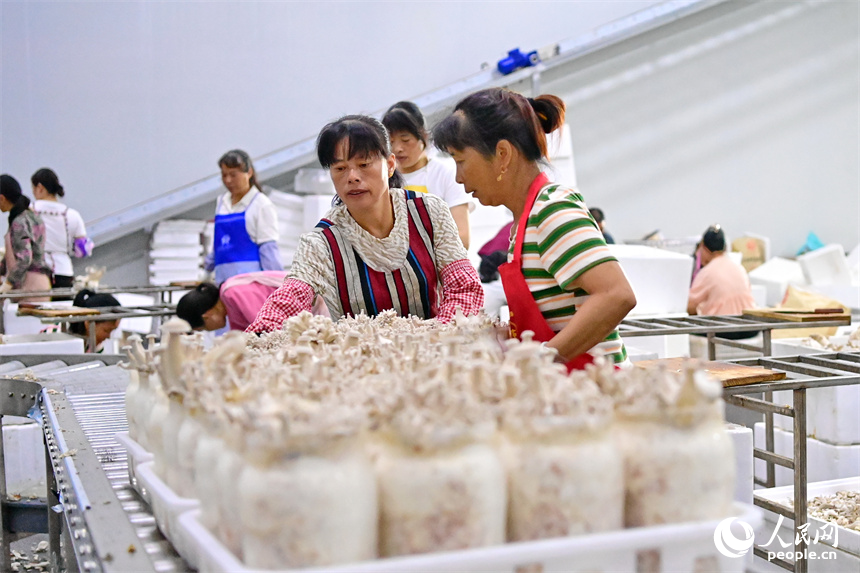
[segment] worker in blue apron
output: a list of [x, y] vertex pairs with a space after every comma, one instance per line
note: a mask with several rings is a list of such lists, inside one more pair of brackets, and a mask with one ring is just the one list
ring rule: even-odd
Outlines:
[[[260, 247], [252, 239], [248, 233], [246, 223], [247, 210], [242, 212], [215, 216], [214, 238], [215, 282], [219, 285], [229, 278], [238, 274], [262, 271], [260, 255]], [[220, 211], [220, 198], [216, 212]], [[252, 204], [258, 197], [254, 197], [248, 207]]]

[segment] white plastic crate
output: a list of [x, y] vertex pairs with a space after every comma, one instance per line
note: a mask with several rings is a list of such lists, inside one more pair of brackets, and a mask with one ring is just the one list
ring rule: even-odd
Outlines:
[[691, 256], [656, 248], [638, 245], [617, 245], [608, 245], [612, 255], [618, 259], [628, 280], [636, 294], [637, 304], [631, 312], [631, 317], [651, 315], [661, 315], [675, 313], [686, 313], [693, 263]]
[[[807, 473], [809, 482], [846, 478], [860, 475], [860, 445], [834, 445], [809, 437], [807, 441]], [[775, 453], [789, 457], [793, 457], [793, 433], [779, 428], [774, 428], [774, 445]], [[777, 486], [793, 484], [793, 472], [780, 466], [775, 466], [775, 482]], [[754, 429], [754, 439], [756, 447], [764, 449], [765, 445], [765, 423], [756, 423]], [[766, 476], [766, 464], [763, 460], [755, 459], [755, 476], [764, 480]]]
[[849, 285], [851, 281], [851, 276], [843, 247], [838, 244], [830, 244], [796, 257], [806, 280], [810, 285], [819, 285], [838, 284]]
[[[324, 567], [329, 573], [398, 573], [483, 571], [488, 572], [559, 572], [572, 573], [652, 570], [656, 571], [706, 571], [714, 573], [744, 572], [748, 558], [732, 558], [721, 555], [715, 547], [714, 533], [721, 520], [629, 529], [599, 534], [517, 543], [475, 549], [382, 559], [354, 564]], [[180, 526], [186, 536], [187, 549], [197, 553], [193, 556], [182, 556], [196, 562], [199, 573], [263, 573], [245, 567], [199, 521], [199, 510], [183, 513], [179, 520]], [[736, 503], [733, 508], [733, 516], [755, 528], [761, 523], [761, 512], [753, 506]], [[651, 570], [636, 565], [642, 562], [655, 565]]]
[[304, 197], [303, 220], [302, 232], [309, 232], [316, 226], [320, 219], [324, 217], [331, 208], [331, 202], [335, 194], [333, 187], [330, 194], [316, 195], [309, 195]]
[[195, 259], [203, 255], [203, 245], [197, 245], [195, 246], [154, 248], [150, 252], [150, 260], [171, 259]]
[[142, 496], [147, 503], [150, 503], [149, 491], [142, 488], [137, 477], [137, 467], [142, 464], [152, 462], [154, 458], [153, 454], [144, 449], [141, 445], [130, 437], [128, 431], [124, 432], [117, 432], [115, 435], [116, 440], [124, 447], [127, 453], [127, 464], [130, 483], [135, 490]]
[[[832, 550], [836, 553], [836, 560], [809, 559], [809, 573], [842, 573], [852, 571], [860, 571], [860, 532], [837, 525], [836, 548], [833, 541], [825, 540], [809, 547], [819, 553]], [[811, 501], [815, 497], [823, 495], [831, 495], [843, 490], [860, 491], [860, 476], [842, 479], [812, 482], [807, 485], [807, 499]], [[790, 505], [793, 499], [793, 485], [757, 490], [756, 494], [765, 499], [785, 505]], [[779, 519], [773, 512], [764, 511], [761, 529], [757, 533], [756, 540], [765, 544], [773, 534]], [[758, 558], [754, 564], [754, 570], [761, 573], [785, 570]], [[783, 540], [793, 539], [795, 535], [792, 521], [785, 519], [778, 535]], [[808, 516], [810, 540], [814, 539], [814, 531], [820, 531], [825, 522], [819, 518]], [[776, 552], [783, 549], [776, 547]]]
[[774, 306], [782, 302], [789, 284], [800, 286], [808, 284], [798, 262], [778, 257], [773, 257], [749, 273], [750, 284], [764, 286], [767, 290], [766, 302], [768, 306]]
[[84, 354], [84, 343], [83, 338], [69, 334], [56, 332], [52, 333], [24, 334], [4, 335], [2, 344], [0, 344], [0, 355], [52, 354]]
[[177, 542], [179, 527], [179, 517], [184, 513], [199, 508], [200, 500], [180, 497], [154, 472], [154, 461], [139, 464], [136, 468], [136, 476], [141, 490], [147, 492], [151, 509], [161, 532], [178, 547], [182, 542]]
[[3, 416], [3, 445], [5, 457], [5, 470], [6, 490], [11, 495], [19, 495], [25, 499], [31, 496], [46, 497], [46, 478], [45, 457], [43, 451], [43, 435], [41, 425], [30, 419], [11, 416]]
[[736, 478], [734, 500], [742, 503], [753, 504], [753, 489], [754, 485], [753, 468], [753, 433], [751, 428], [737, 424], [727, 423], [727, 432], [733, 443], [735, 458]]

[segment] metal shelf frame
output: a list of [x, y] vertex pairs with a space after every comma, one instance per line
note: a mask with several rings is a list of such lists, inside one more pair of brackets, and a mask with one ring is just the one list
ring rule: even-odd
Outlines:
[[[157, 295], [160, 305], [171, 305], [171, 293], [189, 290], [189, 286], [177, 286], [171, 285], [159, 286], [145, 285], [143, 286], [111, 287], [101, 287], [93, 290], [100, 294], [116, 294], [120, 293], [137, 294], [150, 294]], [[47, 291], [31, 292], [12, 291], [0, 295], [0, 309], [1, 311], [5, 300], [15, 303], [22, 299], [49, 297], [65, 297], [74, 298], [80, 289], [70, 288], [48, 290]], [[5, 333], [4, 315], [0, 311], [0, 334]]]
[[[766, 435], [765, 449], [754, 448], [753, 457], [765, 461], [767, 468], [766, 481], [757, 483], [769, 488], [775, 486], [775, 464], [793, 470], [793, 508], [761, 498], [754, 493], [754, 504], [764, 509], [793, 520], [796, 530], [807, 523], [807, 488], [808, 484], [806, 439], [807, 435], [807, 390], [827, 387], [860, 384], [860, 353], [838, 353], [802, 355], [785, 357], [765, 357], [729, 361], [736, 364], [762, 367], [787, 373], [786, 380], [730, 387], [724, 389], [724, 397], [727, 403], [764, 414]], [[793, 421], [793, 456], [789, 458], [775, 453], [774, 440], [774, 418], [775, 414], [791, 417]], [[769, 561], [794, 573], [808, 573], [807, 542], [802, 536], [795, 550], [803, 554], [802, 558], [793, 562], [776, 559]], [[773, 391], [792, 390], [792, 406], [774, 404]], [[760, 558], [767, 559], [767, 551], [756, 545], [753, 553]], [[747, 395], [763, 393], [763, 401]]]
[[[796, 322], [784, 320], [744, 316], [696, 316], [625, 319], [620, 324], [618, 330], [622, 338], [663, 335], [701, 334], [707, 336], [709, 360], [716, 360], [716, 344], [744, 349], [770, 356], [772, 352], [772, 330], [829, 327], [851, 325], [851, 315], [842, 315], [842, 317], [824, 321], [808, 322]], [[762, 346], [719, 338], [718, 333], [762, 332]]]

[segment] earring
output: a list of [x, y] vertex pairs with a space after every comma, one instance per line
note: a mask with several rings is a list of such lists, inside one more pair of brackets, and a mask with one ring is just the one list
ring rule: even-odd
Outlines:
[[502, 169], [502, 170], [498, 176], [497, 177], [497, 182], [501, 182], [506, 170], [504, 169]]

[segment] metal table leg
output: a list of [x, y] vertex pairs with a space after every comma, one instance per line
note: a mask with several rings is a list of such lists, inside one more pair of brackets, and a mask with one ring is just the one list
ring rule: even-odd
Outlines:
[[762, 352], [763, 356], [768, 357], [772, 356], [772, 329], [762, 330]]
[[794, 550], [803, 556], [795, 561], [794, 573], [808, 573], [808, 561], [806, 557], [808, 545], [805, 537], [796, 534], [803, 531], [802, 527], [807, 523], [807, 456], [806, 425], [806, 389], [795, 389], [793, 394], [794, 419], [793, 417], [794, 445], [794, 478], [793, 482], [794, 496], [794, 516], [795, 538], [799, 540]]
[[[770, 452], [775, 452], [774, 427], [774, 414], [771, 412], [765, 412], [765, 434], [766, 450]], [[766, 487], [770, 488], [775, 487], [775, 469], [773, 461], [766, 461]], [[764, 400], [769, 403], [773, 404], [773, 392], [764, 392]]]

